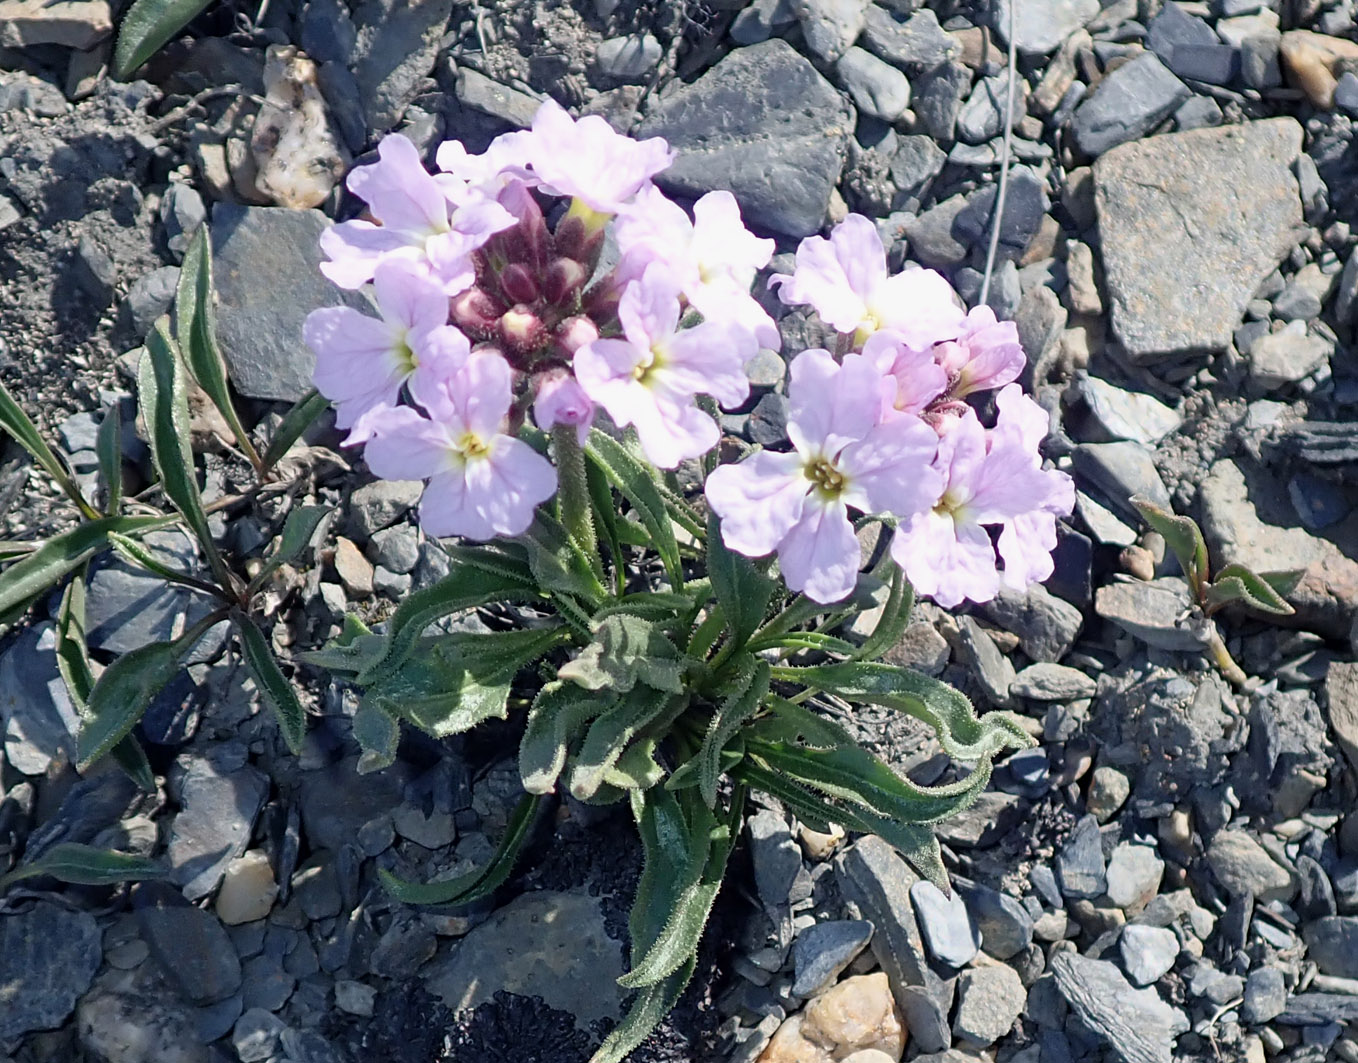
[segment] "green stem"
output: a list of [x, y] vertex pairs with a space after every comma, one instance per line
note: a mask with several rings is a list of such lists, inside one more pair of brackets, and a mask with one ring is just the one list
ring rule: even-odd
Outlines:
[[1234, 660], [1213, 624], [1213, 628], [1208, 646], [1214, 661], [1225, 678], [1235, 686], [1243, 686], [1248, 680], [1248, 676]]
[[553, 445], [559, 477], [558, 502], [561, 522], [579, 547], [585, 554], [602, 581], [604, 575], [591, 508], [584, 453], [579, 444], [574, 425], [558, 424], [552, 429]]

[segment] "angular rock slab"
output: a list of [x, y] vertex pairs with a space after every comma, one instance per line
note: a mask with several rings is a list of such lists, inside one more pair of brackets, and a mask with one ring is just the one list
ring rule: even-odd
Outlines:
[[302, 341], [302, 325], [311, 308], [340, 305], [370, 310], [363, 296], [337, 288], [320, 273], [319, 235], [331, 223], [321, 211], [217, 203], [212, 214], [211, 227], [218, 306], [218, 334], [232, 383], [246, 397], [293, 402], [310, 390], [315, 356]]
[[540, 996], [548, 1006], [572, 1014], [582, 1029], [599, 1019], [620, 1017], [622, 992], [615, 983], [623, 973], [621, 945], [607, 934], [599, 899], [581, 893], [544, 891], [520, 895], [460, 940], [449, 942], [423, 971], [427, 989], [454, 1011], [475, 1008], [502, 990], [522, 996]]
[[1290, 117], [1153, 137], [1113, 149], [1094, 163], [1095, 196], [1113, 329], [1133, 360], [1151, 362], [1186, 352], [1225, 349], [1256, 289], [1296, 244], [1303, 214], [1297, 182], [1289, 167], [1301, 150], [1302, 127]]
[[88, 990], [102, 959], [102, 935], [94, 918], [85, 912], [75, 912], [43, 902], [27, 910], [0, 916], [0, 1045], [31, 1031], [53, 1029], [61, 1025], [74, 1009], [77, 999]]
[[755, 227], [799, 237], [815, 234], [824, 223], [833, 190], [844, 164], [848, 139], [854, 128], [854, 114], [842, 96], [784, 40], [775, 39], [731, 52], [699, 80], [672, 93], [637, 130], [637, 138], [664, 136], [676, 151], [675, 163], [655, 179], [667, 192], [693, 199], [718, 188], [730, 191], [739, 202], [745, 221]]
[[1133, 989], [1114, 963], [1090, 959], [1071, 952], [1059, 952], [1053, 957], [1051, 968], [1059, 990], [1084, 1028], [1102, 1045], [1111, 1050], [1110, 1057], [1128, 1063], [1170, 1063], [1174, 1037], [1188, 1030], [1189, 1024], [1183, 1013], [1164, 1002], [1154, 988]]

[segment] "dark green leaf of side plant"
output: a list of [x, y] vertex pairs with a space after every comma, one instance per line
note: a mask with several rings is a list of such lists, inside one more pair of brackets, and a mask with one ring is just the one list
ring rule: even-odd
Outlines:
[[0, 383], [0, 429], [14, 438], [69, 495], [74, 487], [66, 468], [4, 385]]
[[120, 79], [126, 79], [207, 7], [210, 0], [135, 0], [124, 16], [119, 29], [114, 54], [114, 73]]
[[1149, 526], [1161, 535], [1175, 555], [1195, 595], [1199, 594], [1209, 575], [1207, 548], [1200, 529], [1196, 523], [1187, 517], [1177, 515], [1142, 496], [1133, 496], [1130, 500]]
[[607, 617], [596, 628], [593, 639], [578, 655], [559, 670], [558, 677], [590, 690], [605, 689], [619, 693], [629, 692], [637, 683], [678, 694], [683, 688], [684, 661], [677, 649], [656, 624], [632, 615], [616, 614]]
[[707, 520], [707, 567], [713, 589], [730, 627], [730, 639], [735, 648], [743, 647], [763, 621], [776, 586], [773, 580], [761, 573], [749, 559], [728, 549], [721, 537], [718, 517], [712, 513]]
[[51, 847], [36, 859], [20, 866], [0, 879], [0, 890], [21, 879], [49, 876], [63, 882], [84, 885], [109, 885], [129, 881], [138, 881], [162, 877], [166, 874], [166, 868], [158, 862], [129, 854], [101, 849], [80, 843], [61, 843]]
[[629, 502], [652, 537], [651, 547], [659, 554], [673, 589], [683, 589], [683, 575], [679, 551], [669, 513], [651, 467], [638, 459], [621, 443], [596, 428], [591, 433], [586, 450], [588, 459], [602, 470], [609, 481]]
[[[1207, 587], [1205, 605], [1210, 612], [1230, 602], [1238, 601], [1252, 608], [1275, 615], [1292, 615], [1295, 611], [1266, 577], [1255, 573], [1241, 564], [1233, 563], [1222, 568], [1213, 583]], [[1279, 574], [1285, 577], [1292, 574]]]
[[176, 641], [152, 643], [122, 655], [103, 672], [90, 693], [85, 720], [78, 739], [79, 760], [78, 767], [82, 772], [111, 750], [130, 733], [155, 697], [179, 671], [184, 658], [204, 632], [196, 626]]
[[123, 483], [122, 472], [122, 419], [119, 407], [115, 404], [105, 408], [96, 437], [96, 451], [100, 481], [104, 489], [104, 509], [109, 516], [117, 516], [121, 508]]
[[269, 576], [283, 564], [293, 562], [304, 552], [321, 523], [330, 512], [329, 508], [324, 506], [301, 506], [292, 510], [285, 521], [277, 549], [264, 562], [261, 568], [249, 585], [249, 593], [253, 594], [267, 582]]
[[519, 802], [509, 820], [504, 834], [493, 856], [483, 868], [452, 880], [423, 883], [413, 883], [398, 878], [385, 869], [379, 869], [379, 875], [385, 888], [394, 898], [403, 903], [425, 905], [464, 905], [487, 896], [507, 880], [527, 839], [542, 799], [539, 795], [526, 795]]
[[237, 610], [231, 617], [241, 642], [243, 657], [255, 683], [276, 719], [288, 749], [295, 755], [300, 752], [306, 729], [305, 713], [293, 685], [283, 674], [268, 641], [252, 619]]

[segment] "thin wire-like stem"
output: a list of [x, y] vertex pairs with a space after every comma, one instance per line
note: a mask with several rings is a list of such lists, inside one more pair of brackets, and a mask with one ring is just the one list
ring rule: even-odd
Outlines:
[[989, 293], [998, 247], [1000, 232], [1006, 201], [1012, 149], [1012, 142], [1017, 80], [1016, 9], [1020, 0], [1009, 0], [1007, 29], [1008, 47], [1008, 64], [1007, 95], [1002, 155], [998, 191], [991, 223], [991, 230], [979, 299], [979, 305], [986, 305]]

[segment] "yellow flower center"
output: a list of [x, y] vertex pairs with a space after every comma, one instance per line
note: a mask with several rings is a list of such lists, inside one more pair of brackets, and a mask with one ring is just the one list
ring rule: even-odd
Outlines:
[[818, 458], [806, 464], [804, 468], [804, 475], [814, 486], [819, 493], [830, 499], [837, 498], [847, 486], [847, 478], [826, 458]]

